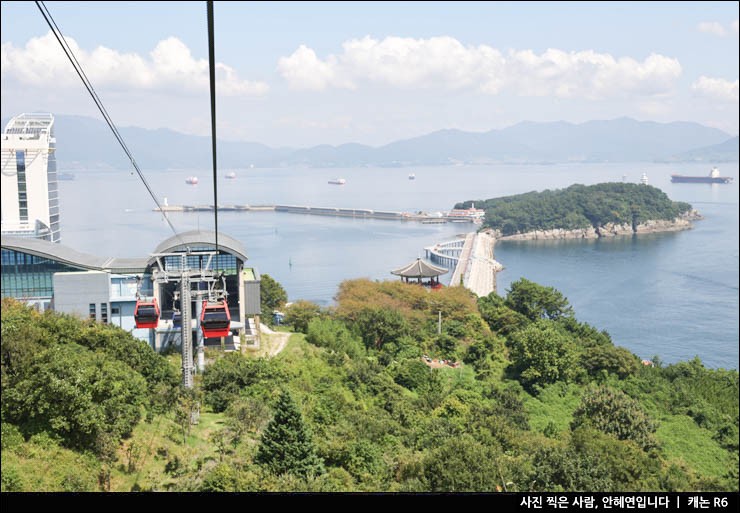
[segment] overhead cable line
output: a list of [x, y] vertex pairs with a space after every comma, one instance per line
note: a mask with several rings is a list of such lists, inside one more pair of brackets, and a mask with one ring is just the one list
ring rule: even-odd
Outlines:
[[216, 121], [215, 59], [214, 27], [213, 0], [207, 0], [207, 7], [208, 33], [209, 57], [210, 102], [211, 116], [212, 151], [213, 173], [214, 207], [215, 233], [215, 248], [217, 254], [218, 252], [218, 211], [217, 188], [217, 160]]
[[138, 175], [174, 234], [183, 242], [179, 234], [175, 229], [168, 216], [165, 210], [163, 209], [131, 153], [96, 92], [84, 71], [57, 25], [48, 9], [42, 1], [35, 1], [36, 4], [63, 50], [94, 101], [117, 140], [130, 160]]

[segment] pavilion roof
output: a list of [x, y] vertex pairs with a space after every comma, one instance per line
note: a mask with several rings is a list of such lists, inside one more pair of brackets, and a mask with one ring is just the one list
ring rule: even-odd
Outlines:
[[401, 268], [391, 271], [392, 274], [410, 278], [425, 278], [438, 276], [447, 273], [448, 269], [441, 268], [433, 265], [419, 258], [416, 259], [416, 260]]

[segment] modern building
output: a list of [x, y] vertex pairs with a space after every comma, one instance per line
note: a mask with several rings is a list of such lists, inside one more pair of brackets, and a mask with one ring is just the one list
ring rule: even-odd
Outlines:
[[2, 194], [1, 213], [2, 234], [61, 242], [59, 202], [55, 153], [56, 141], [54, 134], [54, 116], [48, 113], [25, 113], [12, 118], [5, 127], [1, 142], [1, 174], [0, 189]]
[[[247, 260], [245, 249], [240, 242], [224, 234], [218, 234], [218, 254], [206, 256], [202, 252], [215, 252], [215, 233], [208, 231], [192, 231], [176, 235], [160, 243], [149, 256], [138, 258], [100, 257], [78, 252], [66, 246], [41, 240], [2, 235], [1, 297], [13, 297], [33, 305], [40, 310], [50, 309], [117, 325], [150, 344], [156, 351], [180, 345], [181, 329], [176, 316], [185, 306], [178, 301], [178, 284], [175, 280], [180, 276], [183, 260], [195, 275], [209, 268], [222, 276], [231, 320], [230, 335], [223, 340], [206, 339], [203, 344], [238, 349], [242, 341], [248, 342], [257, 338], [260, 312], [260, 275], [257, 269], [243, 265]], [[137, 329], [134, 321], [137, 294], [143, 298], [156, 298], [161, 313], [156, 329]], [[199, 328], [199, 314], [202, 300], [197, 300], [199, 285], [196, 281], [191, 288], [193, 292], [189, 307], [194, 342], [203, 337]], [[162, 280], [163, 275], [173, 277], [172, 281]]]

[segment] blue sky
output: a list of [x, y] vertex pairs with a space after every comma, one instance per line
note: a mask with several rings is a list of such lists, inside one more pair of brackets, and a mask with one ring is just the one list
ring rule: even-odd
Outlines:
[[[524, 120], [580, 122], [624, 116], [661, 122], [694, 121], [738, 134], [738, 2], [215, 2], [216, 60], [221, 63], [218, 102], [219, 137], [266, 143], [271, 146], [304, 146], [353, 142], [377, 145], [446, 128], [480, 131], [501, 128]], [[66, 37], [75, 40], [78, 56], [116, 123], [122, 126], [165, 127], [188, 133], [208, 134], [207, 34], [205, 2], [47, 2], [47, 6]], [[37, 110], [100, 117], [33, 2], [5, 2], [0, 3], [2, 30], [2, 117]]]

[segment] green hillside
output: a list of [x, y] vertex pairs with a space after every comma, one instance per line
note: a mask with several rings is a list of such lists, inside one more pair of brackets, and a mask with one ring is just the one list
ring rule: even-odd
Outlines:
[[[577, 320], [568, 300], [556, 290], [522, 279], [512, 284], [506, 295], [477, 298], [461, 287], [432, 291], [398, 282], [345, 281], [338, 290], [336, 307], [326, 309], [299, 301], [285, 311], [295, 330], [284, 350], [270, 359], [235, 353], [208, 353], [208, 367], [191, 392], [178, 388], [179, 355], [160, 356], [118, 328], [50, 313], [40, 314], [11, 300], [2, 301], [2, 491], [160, 490], [165, 491], [389, 491], [393, 492], [534, 491], [652, 491], [738, 490], [738, 371], [706, 369], [698, 359], [673, 365], [646, 365], [624, 348], [615, 347], [607, 333]], [[188, 419], [200, 403], [199, 423], [191, 425]], [[442, 317], [441, 333], [437, 333], [439, 311]]]

